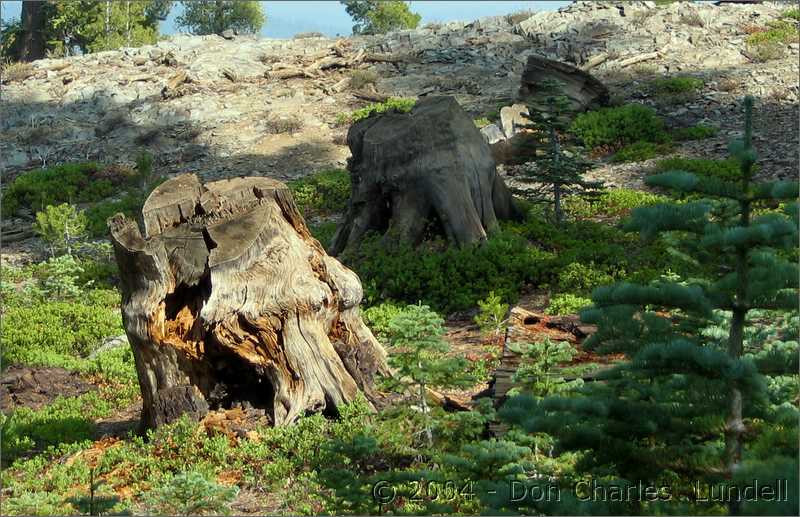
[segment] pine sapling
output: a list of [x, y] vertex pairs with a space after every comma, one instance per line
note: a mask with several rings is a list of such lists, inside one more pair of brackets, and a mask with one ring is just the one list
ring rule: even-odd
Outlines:
[[[646, 184], [694, 195], [699, 200], [665, 203], [634, 209], [628, 228], [649, 239], [667, 235], [676, 255], [685, 258], [692, 277], [681, 280], [665, 278], [645, 286], [624, 282], [597, 288], [592, 294], [593, 307], [582, 311], [582, 319], [599, 327], [583, 346], [601, 353], [623, 354], [627, 360], [601, 375], [603, 383], [588, 383], [579, 390], [580, 396], [513, 400], [499, 413], [509, 421], [522, 425], [528, 432], [546, 432], [557, 437], [562, 448], [592, 451], [581, 465], [594, 474], [614, 472], [624, 480], [656, 482], [668, 475], [680, 483], [672, 483], [672, 495], [690, 496], [693, 482], [721, 483], [738, 480], [745, 442], [753, 424], [749, 423], [766, 403], [766, 383], [757, 361], [743, 355], [743, 344], [753, 310], [798, 311], [798, 264], [790, 258], [796, 251], [798, 235], [797, 181], [753, 182], [756, 155], [752, 147], [752, 97], [745, 98], [745, 129], [743, 138], [730, 144], [731, 153], [739, 164], [739, 177], [733, 180], [709, 174], [697, 175], [680, 169], [649, 176]], [[703, 332], [716, 322], [720, 312], [730, 314], [724, 347]], [[734, 497], [728, 511], [738, 513], [740, 504]], [[619, 511], [643, 512], [637, 504]]]
[[524, 192], [531, 198], [538, 200], [544, 196], [552, 197], [553, 213], [556, 223], [560, 225], [564, 219], [562, 203], [564, 195], [578, 192], [593, 193], [600, 187], [602, 183], [589, 181], [583, 178], [583, 174], [591, 168], [591, 163], [581, 158], [575, 150], [565, 151], [563, 147], [562, 136], [566, 131], [574, 114], [568, 98], [558, 92], [563, 90], [563, 84], [557, 80], [547, 79], [539, 85], [540, 93], [529, 107], [529, 118], [532, 122], [527, 127], [537, 130], [542, 136], [540, 142], [545, 148], [545, 157], [535, 158], [524, 165], [525, 176], [521, 180], [540, 186]]
[[430, 410], [427, 400], [428, 390], [432, 388], [446, 388], [465, 387], [473, 384], [473, 379], [466, 373], [467, 361], [461, 357], [447, 357], [450, 347], [443, 337], [444, 333], [443, 320], [426, 305], [410, 305], [390, 322], [388, 332], [393, 349], [390, 358], [390, 363], [395, 371], [394, 377], [391, 381], [395, 388], [411, 395], [419, 406], [423, 416], [423, 431], [428, 447], [433, 447], [433, 436]]

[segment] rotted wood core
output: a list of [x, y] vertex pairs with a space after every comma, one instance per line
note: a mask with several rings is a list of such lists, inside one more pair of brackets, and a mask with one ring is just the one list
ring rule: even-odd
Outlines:
[[188, 173], [163, 183], [147, 198], [142, 211], [141, 226], [119, 213], [108, 220], [120, 273], [123, 298], [123, 322], [133, 350], [143, 399], [142, 425], [154, 428], [179, 416], [181, 407], [196, 417], [205, 409], [227, 408], [242, 403], [265, 410], [276, 425], [288, 424], [307, 412], [324, 411], [335, 415], [337, 408], [364, 393], [368, 400], [374, 400], [373, 383], [376, 374], [388, 374], [385, 352], [361, 319], [358, 308], [363, 294], [358, 276], [328, 255], [309, 232], [285, 184], [265, 178], [236, 178], [202, 185], [196, 176]]

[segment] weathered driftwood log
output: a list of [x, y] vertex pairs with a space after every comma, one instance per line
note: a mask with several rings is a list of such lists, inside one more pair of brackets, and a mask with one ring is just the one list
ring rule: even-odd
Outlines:
[[151, 427], [171, 420], [183, 411], [193, 414], [243, 401], [266, 411], [277, 425], [291, 422], [308, 411], [335, 411], [339, 405], [353, 400], [361, 390], [371, 399], [375, 397], [371, 389], [374, 374], [387, 372], [384, 350], [361, 320], [358, 310], [363, 291], [356, 275], [327, 254], [310, 234], [285, 184], [265, 178], [238, 178], [201, 185], [196, 176], [187, 174], [165, 182], [150, 195], [143, 208], [144, 236], [135, 222], [119, 214], [108, 220], [122, 281], [124, 326], [133, 350], [143, 399], [143, 424]]
[[483, 240], [497, 225], [497, 220], [518, 216], [509, 191], [497, 173], [488, 145], [470, 117], [466, 114], [453, 97], [425, 97], [408, 113], [388, 112], [359, 121], [350, 128], [347, 139], [352, 155], [348, 165], [351, 174], [352, 192], [345, 221], [339, 228], [330, 251], [334, 255], [357, 245], [367, 231], [388, 232], [393, 240], [419, 241], [428, 223], [437, 221], [450, 242], [461, 245]]
[[529, 105], [535, 102], [539, 94], [537, 87], [546, 79], [556, 80], [562, 83], [564, 89], [560, 93], [564, 95], [571, 101], [573, 111], [581, 112], [594, 106], [606, 105], [609, 100], [609, 93], [607, 88], [598, 80], [588, 73], [580, 69], [562, 62], [547, 59], [531, 55], [528, 59], [521, 78], [521, 86], [518, 93], [518, 99]]

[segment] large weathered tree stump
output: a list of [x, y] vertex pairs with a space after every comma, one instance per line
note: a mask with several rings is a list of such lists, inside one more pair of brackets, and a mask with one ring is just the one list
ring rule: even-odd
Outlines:
[[353, 400], [360, 391], [373, 398], [371, 387], [374, 374], [387, 372], [384, 350], [361, 320], [358, 310], [363, 291], [356, 275], [329, 256], [310, 234], [285, 184], [265, 178], [238, 178], [201, 185], [196, 176], [188, 174], [164, 182], [148, 198], [143, 208], [144, 236], [136, 223], [119, 214], [108, 220], [122, 282], [124, 326], [133, 350], [143, 399], [143, 424], [153, 427], [172, 419], [183, 410], [195, 415], [204, 409], [203, 398], [211, 409], [242, 402], [267, 411], [277, 425], [289, 423], [308, 411], [335, 411], [337, 406]]
[[347, 139], [352, 155], [348, 167], [351, 174], [352, 192], [347, 214], [334, 239], [331, 250], [334, 255], [357, 245], [368, 231], [387, 233], [395, 240], [419, 241], [430, 222], [436, 222], [450, 242], [461, 245], [484, 240], [497, 226], [497, 220], [518, 216], [511, 194], [499, 176], [488, 145], [470, 117], [466, 114], [453, 97], [427, 97], [420, 100], [409, 113], [386, 113], [359, 121], [350, 128]]

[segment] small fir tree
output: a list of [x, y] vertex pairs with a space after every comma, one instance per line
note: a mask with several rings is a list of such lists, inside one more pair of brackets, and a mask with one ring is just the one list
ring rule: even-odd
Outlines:
[[[750, 459], [742, 469], [746, 443], [758, 429], [769, 435], [757, 421], [768, 413], [770, 385], [765, 379], [764, 362], [756, 359], [764, 343], [753, 343], [757, 349], [745, 356], [745, 340], [754, 310], [798, 311], [798, 271], [796, 249], [798, 236], [797, 181], [754, 182], [752, 177], [756, 156], [752, 146], [752, 97], [745, 98], [745, 129], [743, 138], [732, 143], [730, 149], [739, 164], [739, 177], [733, 180], [674, 170], [650, 177], [647, 184], [697, 195], [701, 200], [681, 203], [667, 203], [635, 209], [628, 227], [649, 239], [668, 232], [693, 267], [695, 278], [686, 281], [664, 280], [645, 286], [622, 282], [593, 291], [594, 307], [583, 311], [583, 321], [598, 324], [598, 331], [583, 346], [604, 353], [622, 353], [629, 359], [602, 376], [604, 382], [587, 384], [577, 397], [550, 397], [543, 400], [519, 396], [500, 411], [501, 416], [531, 432], [546, 432], [556, 436], [562, 449], [590, 451], [577, 465], [577, 471], [623, 483], [670, 486], [670, 501], [659, 501], [642, 494], [612, 511], [641, 512], [644, 501], [652, 505], [648, 512], [699, 511], [697, 497], [709, 496], [709, 487], [741, 481], [743, 472], [765, 472], [764, 465]], [[770, 460], [774, 469], [765, 484], [787, 476], [797, 479], [797, 439], [787, 447], [795, 453]], [[702, 329], [719, 328], [719, 313], [728, 314], [723, 340], [713, 339]], [[742, 509], [735, 496], [728, 507], [732, 514]], [[767, 204], [785, 203], [780, 210], [762, 208]], [[794, 406], [789, 411], [797, 424], [797, 412]], [[786, 429], [776, 416], [775, 427]]]
[[528, 393], [536, 397], [542, 397], [559, 394], [576, 388], [582, 385], [582, 379], [567, 380], [556, 371], [559, 365], [570, 362], [576, 354], [575, 348], [567, 342], [555, 342], [546, 338], [539, 342], [531, 344], [524, 344], [514, 343], [510, 345], [511, 350], [521, 355], [520, 365], [512, 378], [515, 385], [513, 396], [516, 392]]
[[524, 175], [521, 180], [531, 185], [523, 194], [537, 202], [545, 199], [553, 205], [553, 215], [556, 223], [560, 225], [564, 219], [562, 203], [564, 195], [581, 192], [588, 193], [595, 192], [602, 183], [588, 181], [583, 178], [583, 174], [591, 168], [591, 163], [581, 157], [576, 150], [565, 150], [562, 136], [566, 131], [574, 114], [569, 99], [558, 92], [563, 90], [563, 83], [549, 78], [541, 83], [538, 94], [528, 108], [530, 123], [527, 127], [536, 131], [539, 136], [526, 146], [544, 147], [545, 155], [539, 158], [534, 155], [523, 167]]
[[478, 301], [479, 311], [474, 320], [483, 334], [490, 335], [496, 339], [503, 334], [507, 327], [508, 321], [507, 317], [509, 309], [509, 305], [502, 302], [502, 298], [493, 291], [491, 291], [485, 300]]
[[423, 431], [428, 446], [432, 448], [433, 442], [432, 424], [427, 399], [427, 388], [446, 388], [465, 387], [471, 385], [474, 380], [466, 373], [467, 361], [461, 357], [447, 357], [450, 347], [443, 337], [445, 331], [441, 317], [424, 305], [411, 305], [390, 322], [388, 334], [393, 347], [390, 362], [396, 373], [390, 382], [401, 391], [411, 394], [415, 402], [419, 405], [423, 418]]
[[37, 212], [33, 230], [49, 245], [51, 257], [54, 257], [61, 253], [72, 255], [75, 244], [85, 238], [87, 234], [86, 228], [87, 224], [87, 219], [83, 211], [79, 211], [72, 205], [65, 203], [56, 206], [48, 205], [43, 212]]
[[175, 476], [165, 484], [156, 488], [145, 496], [147, 508], [156, 515], [230, 515], [230, 505], [240, 490], [235, 486], [230, 487], [218, 484], [197, 471], [189, 471]]

